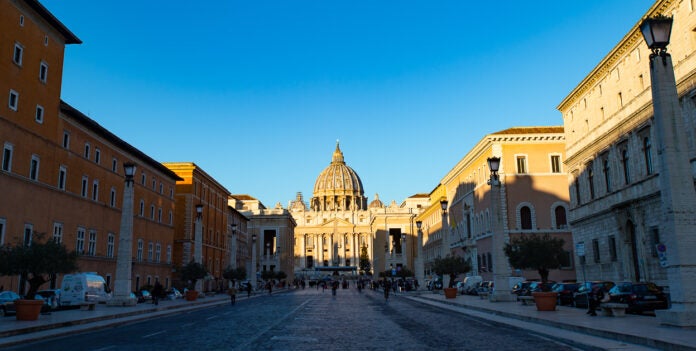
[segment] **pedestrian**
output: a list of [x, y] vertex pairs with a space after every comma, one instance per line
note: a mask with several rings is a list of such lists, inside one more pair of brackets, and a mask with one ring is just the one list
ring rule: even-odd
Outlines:
[[272, 285], [273, 285], [271, 280], [269, 280], [266, 285], [266, 287], [268, 291], [269, 295], [272, 295]]
[[231, 301], [231, 305], [234, 305], [236, 301], [236, 297], [237, 289], [236, 289], [233, 284], [228, 290], [227, 292], [230, 297]]
[[588, 295], [588, 309], [587, 313], [591, 316], [596, 316], [596, 310], [599, 306], [601, 301], [604, 297], [604, 293], [602, 288], [598, 283], [592, 287], [592, 289]]
[[152, 302], [154, 305], [158, 305], [159, 299], [163, 294], [163, 286], [158, 282], [160, 281], [156, 281], [152, 291]]
[[335, 296], [336, 294], [337, 288], [338, 290], [339, 282], [337, 281], [333, 281], [332, 284], [331, 288], [332, 290], [332, 295]]
[[385, 279], [383, 286], [384, 290], [384, 294], [385, 300], [388, 300], [389, 296], [389, 292], [391, 287], [389, 281]]
[[249, 282], [246, 287], [248, 295], [248, 298], [250, 298], [252, 293], [252, 287], [251, 282]]

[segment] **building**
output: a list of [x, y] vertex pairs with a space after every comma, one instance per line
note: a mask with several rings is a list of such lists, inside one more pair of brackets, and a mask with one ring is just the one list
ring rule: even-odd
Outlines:
[[162, 164], [181, 178], [176, 184], [176, 203], [174, 241], [174, 264], [180, 266], [186, 265], [197, 257], [195, 236], [197, 215], [197, 207], [202, 206], [199, 231], [202, 235], [199, 244], [202, 251], [200, 253], [201, 263], [208, 269], [209, 275], [204, 281], [203, 287], [204, 291], [222, 290], [226, 285], [222, 276], [225, 269], [231, 265], [230, 252], [232, 230], [228, 221], [230, 215], [227, 202], [230, 192], [196, 164], [191, 162], [166, 162]]
[[[481, 275], [484, 280], [493, 280], [495, 255], [502, 255], [507, 274], [521, 275], [528, 279], [539, 279], [537, 271], [512, 271], [503, 253], [494, 250], [493, 237], [498, 235], [506, 242], [515, 237], [534, 234], [541, 235], [547, 234], [564, 240], [567, 253], [565, 262], [561, 268], [550, 272], [549, 279], [557, 281], [575, 280], [575, 267], [572, 257], [572, 236], [566, 217], [569, 207], [567, 176], [564, 169], [565, 141], [562, 127], [514, 127], [485, 136], [446, 174], [431, 195], [431, 206], [417, 218], [422, 221], [426, 268], [434, 258], [450, 254], [463, 256], [471, 261], [474, 275]], [[494, 156], [500, 157], [499, 179], [501, 184], [499, 208], [502, 212], [502, 224], [500, 231], [496, 233], [493, 213], [491, 187], [488, 183], [490, 176], [487, 159]], [[448, 201], [444, 219], [440, 199]]]
[[[400, 206], [393, 202], [386, 206], [376, 195], [374, 200], [368, 204], [368, 199], [364, 194], [363, 184], [357, 173], [345, 162], [343, 153], [337, 143], [331, 162], [318, 176], [315, 182], [312, 198], [306, 204], [301, 193], [289, 204], [288, 209], [297, 225], [294, 235], [294, 266], [295, 274], [311, 277], [316, 277], [328, 274], [339, 274], [352, 275], [397, 271], [407, 267], [413, 273], [416, 241], [415, 217], [423, 208], [425, 201], [420, 197], [409, 198]], [[371, 267], [370, 272], [361, 271], [360, 260], [363, 249]]]
[[[134, 162], [140, 175], [135, 187], [135, 199], [141, 204], [134, 213], [132, 282], [135, 289], [160, 281], [166, 286], [170, 285], [174, 202], [174, 185], [178, 177], [153, 159], [111, 133], [96, 122], [60, 99], [64, 46], [82, 42], [37, 1], [1, 0], [0, 5], [0, 52], [5, 53], [0, 59], [0, 97], [9, 103], [0, 104], [0, 142], [3, 146], [0, 188], [4, 201], [0, 201], [0, 244], [12, 245], [51, 239], [64, 243], [69, 250], [76, 250], [80, 256], [78, 262], [80, 271], [94, 271], [105, 277], [110, 285], [115, 274], [124, 184], [123, 162]], [[4, 288], [23, 292], [16, 277], [1, 277], [0, 283]], [[58, 286], [61, 276], [56, 276], [50, 283], [51, 288]]]

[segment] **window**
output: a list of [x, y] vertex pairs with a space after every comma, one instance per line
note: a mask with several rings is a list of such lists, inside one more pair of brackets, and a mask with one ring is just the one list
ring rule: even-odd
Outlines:
[[83, 197], [87, 197], [88, 191], [88, 178], [87, 176], [83, 176], [82, 178], [81, 185], [81, 196]]
[[598, 242], [598, 239], [593, 239], [592, 242], [593, 254], [595, 263], [600, 263], [599, 240]]
[[143, 200], [141, 198], [139, 206], [139, 216], [143, 217], [144, 215], [144, 207], [145, 205]]
[[572, 261], [572, 253], [564, 250], [559, 256], [560, 269], [571, 269], [573, 268]]
[[61, 165], [59, 169], [58, 186], [59, 189], [61, 190], [65, 190], [66, 182], [66, 178], [67, 170], [65, 166]]
[[622, 94], [620, 91], [617, 96], [617, 101], [618, 105], [620, 108], [623, 107], [623, 101]]
[[161, 244], [159, 243], [157, 243], [155, 249], [155, 261], [156, 263], [160, 263], [161, 259]]
[[624, 180], [626, 185], [630, 184], [631, 179], [630, 178], [630, 172], [629, 157], [628, 150], [624, 148], [621, 152], [621, 161], [623, 169], [624, 176]]
[[89, 235], [88, 250], [87, 255], [91, 256], [95, 256], [96, 254], [96, 247], [97, 235], [96, 231], [90, 230]]
[[56, 222], [54, 223], [53, 232], [53, 241], [57, 243], [62, 243], [63, 231], [63, 224], [61, 223]]
[[138, 239], [137, 246], [137, 261], [142, 263], [143, 257], [144, 242], [142, 239]]
[[590, 199], [594, 199], [595, 198], [594, 179], [593, 166], [594, 166], [592, 162], [591, 162], [587, 164], [587, 169], [588, 183], [589, 187]]
[[93, 182], [92, 189], [93, 193], [92, 194], [92, 200], [94, 201], [98, 201], [98, 194], [99, 182], [98, 180], [94, 180]]
[[160, 208], [158, 208], [157, 219], [158, 223], [161, 223], [162, 221], [162, 209]]
[[171, 210], [169, 212], [169, 217], [168, 215], [169, 221], [169, 225], [172, 225], [173, 223], [173, 214]]
[[11, 170], [12, 161], [13, 147], [11, 144], [6, 143], [4, 146], [3, 155], [2, 166], [2, 170], [8, 172], [12, 171]]
[[70, 133], [66, 131], [64, 131], [63, 136], [63, 148], [68, 149], [69, 147], [70, 137]]
[[116, 207], [116, 190], [115, 188], [111, 188], [110, 195], [110, 206], [112, 207]]
[[608, 237], [609, 246], [610, 260], [612, 262], [616, 262], [617, 260], [617, 253], [616, 240], [615, 236], [612, 235]]
[[144, 172], [142, 173], [141, 174], [141, 185], [145, 185], [146, 181], [146, 176]]
[[169, 197], [172, 198], [173, 198], [174, 194], [173, 188], [171, 187], [170, 186], [169, 193]]
[[38, 181], [39, 172], [40, 160], [38, 156], [36, 155], [32, 155], [30, 166], [29, 177], [31, 180]]
[[524, 230], [531, 230], [532, 228], [532, 219], [531, 210], [528, 206], [524, 206], [520, 208], [520, 219], [521, 229]]
[[155, 206], [153, 205], [151, 205], [150, 212], [150, 219], [153, 220], [155, 219]]
[[12, 110], [17, 111], [18, 109], [18, 104], [19, 94], [15, 91], [11, 89], [9, 95], [8, 107]]
[[48, 67], [47, 63], [43, 62], [41, 62], [40, 66], [39, 77], [40, 81], [44, 83], [46, 83], [47, 79], [47, 75]]
[[44, 113], [44, 109], [41, 105], [37, 105], [36, 108], [35, 117], [35, 121], [40, 124], [43, 123]]
[[557, 229], [563, 229], [567, 228], [567, 224], [566, 209], [562, 206], [558, 206], [554, 209], [554, 213], [556, 222]]
[[561, 166], [560, 155], [551, 155], [551, 172], [554, 173], [561, 173]]
[[113, 233], [109, 233], [107, 239], [107, 246], [106, 255], [109, 259], [114, 257], [114, 252], [115, 236]]
[[171, 245], [167, 245], [166, 254], [166, 262], [167, 264], [171, 264], [172, 262], [172, 250]]
[[156, 189], [156, 180], [153, 176], [152, 181], [152, 190], [155, 191]]
[[24, 17], [25, 16], [21, 15], [20, 14], [19, 21], [20, 26], [24, 26]]
[[653, 164], [651, 154], [651, 143], [650, 139], [647, 135], [643, 140], [643, 148], [644, 158], [646, 169], [646, 174], [649, 175], [653, 173]]
[[605, 184], [605, 189], [606, 193], [610, 193], [612, 191], [611, 184], [610, 167], [609, 160], [607, 156], [604, 156], [603, 161], [603, 172]]
[[89, 143], [85, 143], [84, 152], [84, 157], [87, 159], [91, 158], [90, 157], [90, 152], [91, 150], [90, 145]]
[[516, 157], [517, 167], [517, 173], [519, 174], [523, 174], [527, 173], [527, 169], [526, 158], [525, 156], [518, 156]]
[[153, 262], [153, 250], [154, 246], [152, 242], [149, 242], [148, 247], [148, 262]]
[[15, 43], [13, 57], [13, 62], [18, 65], [22, 66], [23, 57], [23, 53], [24, 49], [22, 45], [18, 43]]
[[159, 187], [159, 193], [162, 194], [163, 194], [163, 183], [160, 182]]
[[6, 222], [5, 218], [0, 218], [0, 245], [3, 245], [5, 242], [5, 232]]
[[33, 225], [31, 224], [25, 224], [24, 231], [23, 242], [24, 246], [30, 246], [33, 238]]
[[112, 161], [112, 172], [117, 172], [117, 171], [118, 162], [116, 158], [113, 158]]
[[82, 227], [77, 229], [76, 250], [78, 254], [82, 254], [84, 253], [84, 249], [85, 231]]
[[49, 40], [48, 36], [46, 34], [44, 37], [44, 46], [48, 46]]
[[95, 163], [100, 164], [101, 157], [101, 153], [99, 148], [95, 148]]

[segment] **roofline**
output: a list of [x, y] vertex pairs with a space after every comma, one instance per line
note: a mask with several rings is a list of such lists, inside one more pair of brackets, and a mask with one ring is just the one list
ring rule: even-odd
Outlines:
[[183, 180], [177, 174], [170, 170], [162, 164], [126, 142], [115, 135], [92, 119], [88, 117], [81, 112], [65, 102], [62, 99], [60, 107], [61, 112], [75, 119], [75, 120], [94, 132], [98, 135], [112, 143], [118, 147], [144, 161], [149, 166], [158, 170], [176, 181]]
[[24, 0], [24, 2], [41, 16], [45, 20], [64, 36], [66, 44], [82, 44], [82, 41], [73, 33], [60, 21], [47, 9], [37, 0]]

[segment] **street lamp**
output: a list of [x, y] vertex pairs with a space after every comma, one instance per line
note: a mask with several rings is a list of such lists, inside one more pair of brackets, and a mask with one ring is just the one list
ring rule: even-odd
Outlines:
[[252, 252], [251, 271], [251, 275], [250, 284], [251, 282], [253, 288], [256, 289], [256, 238], [257, 238], [256, 234], [252, 234]]
[[424, 283], [424, 269], [423, 252], [422, 250], [423, 244], [422, 221], [416, 221], [418, 239], [417, 246], [417, 253], [415, 269], [416, 269], [416, 279], [418, 282], [418, 286]]
[[507, 234], [504, 230], [502, 215], [502, 211], [500, 207], [501, 199], [501, 183], [499, 177], [500, 157], [493, 157], [487, 159], [488, 166], [490, 171], [490, 177], [487, 183], [491, 186], [490, 195], [490, 205], [492, 216], [492, 247], [493, 265], [494, 287], [493, 293], [490, 296], [490, 301], [515, 301], [516, 297], [511, 293], [509, 285], [509, 268], [504, 255], [504, 245], [508, 241]]
[[[442, 236], [441, 241], [442, 257], [444, 258], [450, 254], [449, 243], [449, 229], [447, 209], [448, 209], [448, 201], [444, 196], [440, 201], [442, 212], [442, 226], [441, 230]], [[443, 276], [443, 286], [448, 287], [450, 278], [449, 279], [449, 275], [445, 274]]]
[[[195, 207], [196, 215], [196, 219], [194, 225], [194, 261], [199, 264], [203, 264], [202, 259], [202, 223], [203, 205], [198, 203]], [[203, 284], [202, 279], [197, 279], [196, 282], [195, 290], [202, 293], [202, 286]]]
[[133, 199], [134, 195], [133, 180], [136, 168], [135, 164], [130, 162], [123, 163], [125, 178], [123, 200], [117, 257], [117, 262], [116, 273], [113, 292], [113, 298], [107, 303], [112, 306], [134, 306], [137, 300], [131, 297], [132, 255], [133, 227]]
[[[655, 311], [661, 324], [683, 327], [696, 327], [696, 282], [693, 278], [696, 274], [696, 243], [693, 239], [693, 234], [696, 230], [696, 224], [693, 220], [696, 216], [696, 192], [694, 188], [684, 123], [680, 109], [672, 59], [665, 49], [669, 43], [672, 24], [672, 18], [661, 15], [653, 18], [647, 18], [641, 23], [640, 28], [646, 43], [652, 52], [650, 56], [650, 70], [652, 90], [654, 121], [658, 143], [657, 153], [660, 165], [659, 184], [662, 212], [660, 233], [663, 240], [659, 253], [661, 266], [666, 267], [671, 299], [671, 309]], [[662, 59], [662, 64], [657, 64], [658, 57]]]
[[230, 226], [231, 230], [230, 254], [230, 264], [232, 268], [237, 268], [237, 262], [236, 264], [237, 256], [236, 258], [237, 245], [236, 234], [237, 224], [233, 222]]

